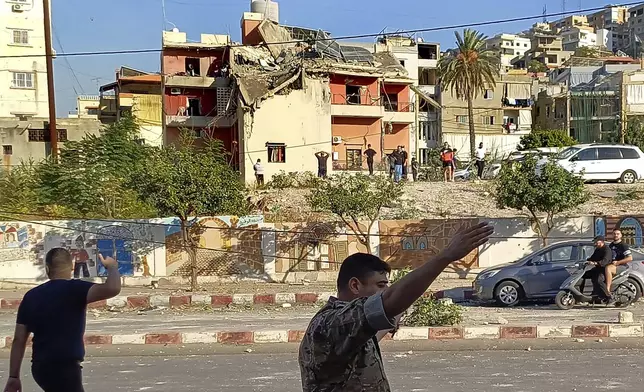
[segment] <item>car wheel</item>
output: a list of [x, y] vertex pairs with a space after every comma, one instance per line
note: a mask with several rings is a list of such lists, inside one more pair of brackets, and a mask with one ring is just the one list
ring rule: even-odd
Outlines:
[[622, 174], [620, 179], [622, 183], [627, 184], [632, 184], [636, 182], [637, 180], [637, 174], [633, 171], [631, 170], [627, 170]]
[[511, 281], [505, 281], [498, 285], [495, 291], [495, 299], [498, 304], [502, 306], [514, 306], [518, 304], [521, 298], [522, 291], [520, 286], [516, 283]]
[[628, 278], [627, 283], [633, 289], [636, 294], [635, 298], [633, 302], [638, 302], [642, 295], [642, 291], [639, 284], [636, 279], [631, 277], [632, 278]]

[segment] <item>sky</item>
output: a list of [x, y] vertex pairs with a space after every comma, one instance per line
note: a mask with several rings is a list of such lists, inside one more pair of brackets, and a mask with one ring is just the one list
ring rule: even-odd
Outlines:
[[[250, 10], [250, 0], [52, 0], [52, 19], [54, 46], [58, 53], [86, 52], [160, 48], [162, 30], [176, 27], [188, 33], [188, 39], [198, 41], [201, 33], [230, 34], [233, 41], [240, 42], [240, 21], [242, 13]], [[384, 31], [419, 29], [540, 15], [545, 4], [549, 13], [562, 12], [562, 0], [523, 1], [511, 0], [462, 0], [440, 1], [398, 0], [394, 1], [376, 0], [279, 0], [280, 23], [327, 30], [335, 37], [360, 34], [374, 34]], [[58, 57], [54, 60], [57, 113], [64, 117], [75, 108], [77, 94], [98, 95], [98, 86], [115, 81], [115, 71], [122, 65], [150, 72], [158, 72], [160, 68], [160, 53], [75, 57]], [[521, 32], [538, 20], [476, 27], [478, 30], [490, 36], [503, 32]], [[439, 42], [443, 50], [453, 46], [454, 30], [448, 29], [419, 35], [427, 42]], [[605, 6], [608, 1], [586, 0], [566, 0], [567, 11]], [[165, 21], [163, 9], [165, 1]]]

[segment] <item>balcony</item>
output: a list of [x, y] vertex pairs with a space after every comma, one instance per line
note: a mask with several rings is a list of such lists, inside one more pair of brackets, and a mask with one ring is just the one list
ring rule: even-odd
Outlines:
[[414, 103], [408, 102], [391, 102], [387, 101], [383, 102], [384, 114], [384, 119], [389, 122], [396, 123], [406, 123], [410, 124], [415, 122]]
[[378, 99], [374, 100], [367, 96], [334, 94], [332, 98], [331, 113], [332, 116], [341, 117], [372, 117], [379, 118], [383, 117], [384, 111]]
[[438, 60], [436, 59], [418, 59], [418, 66], [422, 68], [437, 68], [438, 64]]
[[226, 77], [191, 76], [181, 75], [175, 75], [165, 77], [165, 86], [168, 87], [205, 88], [230, 87], [230, 78]]
[[431, 96], [429, 97], [434, 97], [436, 94], [437, 88], [436, 90], [436, 85], [419, 85], [418, 88], [420, 90], [425, 94]]
[[235, 116], [220, 116], [216, 117], [204, 116], [166, 116], [166, 125], [170, 127], [202, 128], [210, 126], [223, 128], [232, 127], [236, 120]]

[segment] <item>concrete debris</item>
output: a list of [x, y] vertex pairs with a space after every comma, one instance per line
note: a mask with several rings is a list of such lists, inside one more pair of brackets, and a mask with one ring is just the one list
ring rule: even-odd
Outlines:
[[634, 322], [633, 312], [624, 311], [623, 312], [619, 312], [618, 317], [618, 322], [621, 324], [629, 324]]
[[498, 320], [497, 318], [496, 324], [503, 325], [507, 325], [509, 323], [508, 320], [502, 317], [498, 317]]
[[265, 19], [258, 27], [258, 31], [266, 44], [274, 59], [278, 58], [295, 46], [295, 44], [291, 35], [287, 29], [269, 20]]
[[585, 341], [585, 340], [580, 338], [576, 338], [574, 341], [578, 343], [584, 343]]

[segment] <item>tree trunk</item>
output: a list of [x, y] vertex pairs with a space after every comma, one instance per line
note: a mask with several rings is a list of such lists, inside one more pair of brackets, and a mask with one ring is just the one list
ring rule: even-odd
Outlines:
[[470, 150], [470, 154], [471, 160], [475, 156], [476, 148], [476, 142], [475, 125], [473, 107], [473, 98], [471, 93], [469, 93], [467, 99], [468, 116], [469, 124], [469, 132]]
[[197, 289], [197, 283], [198, 285], [197, 276], [197, 269], [196, 250], [193, 245], [190, 237], [189, 228], [186, 224], [186, 220], [181, 217], [180, 221], [182, 236], [183, 246], [189, 257], [190, 264], [191, 268], [191, 289], [194, 293]]

